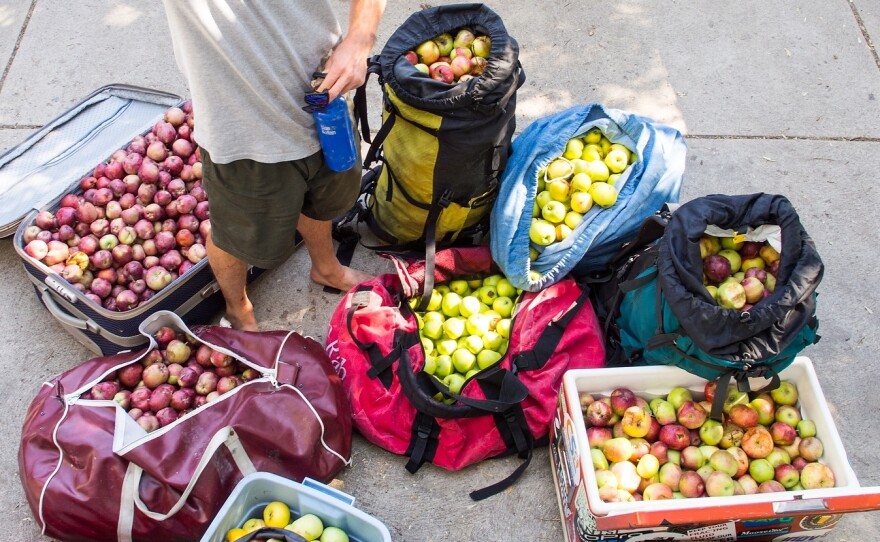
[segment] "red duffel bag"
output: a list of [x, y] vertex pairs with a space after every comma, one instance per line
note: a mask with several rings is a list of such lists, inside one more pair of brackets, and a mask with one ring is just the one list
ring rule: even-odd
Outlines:
[[[350, 402], [354, 426], [365, 438], [388, 451], [410, 457], [405, 468], [414, 473], [425, 461], [449, 470], [457, 470], [488, 458], [515, 453], [525, 461], [511, 476], [494, 485], [470, 494], [476, 500], [488, 497], [511, 485], [527, 466], [533, 447], [545, 444], [553, 416], [563, 373], [569, 369], [602, 367], [605, 359], [601, 330], [585, 290], [568, 278], [542, 291], [523, 294], [515, 307], [508, 349], [499, 361], [466, 380], [459, 394], [452, 393], [424, 370], [425, 356], [418, 332], [418, 322], [408, 300], [421, 295], [425, 277], [425, 261], [408, 265], [394, 259], [398, 273], [381, 275], [354, 288], [343, 298], [331, 318], [325, 347], [341, 378]], [[440, 250], [435, 257], [434, 284], [460, 278], [497, 273], [487, 246]], [[456, 402], [449, 404], [434, 399], [438, 391]]]
[[[215, 326], [187, 327], [173, 312], [159, 311], [145, 320], [139, 330], [152, 341], [147, 349], [91, 359], [44, 384], [26, 414], [19, 452], [20, 475], [29, 505], [45, 535], [64, 541], [100, 542], [105, 541], [198, 541], [241, 477], [252, 472], [266, 471], [299, 481], [307, 477], [327, 482], [351, 460], [351, 421], [342, 385], [320, 343], [288, 331], [246, 332]], [[154, 334], [163, 326], [171, 327], [257, 371], [256, 377], [189, 411], [167, 425], [148, 433], [116, 401], [89, 399], [93, 385], [111, 380], [120, 369], [141, 361], [158, 346]]]

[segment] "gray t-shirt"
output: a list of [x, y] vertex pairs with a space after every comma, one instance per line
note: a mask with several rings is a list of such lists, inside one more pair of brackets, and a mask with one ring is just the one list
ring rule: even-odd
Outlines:
[[164, 0], [177, 63], [189, 83], [196, 122], [194, 139], [210, 153], [213, 162], [222, 163], [245, 159], [268, 163], [300, 159], [318, 152], [320, 148], [311, 115], [302, 110], [304, 94], [312, 90], [310, 82], [321, 61], [342, 36], [340, 26], [328, 0], [238, 0], [231, 2], [220, 0]]

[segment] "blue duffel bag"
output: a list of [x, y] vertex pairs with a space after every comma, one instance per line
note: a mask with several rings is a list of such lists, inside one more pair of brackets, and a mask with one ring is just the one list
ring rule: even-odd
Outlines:
[[[506, 277], [517, 287], [529, 291], [537, 291], [556, 282], [566, 275], [583, 276], [605, 269], [621, 246], [633, 238], [644, 219], [658, 211], [664, 204], [678, 202], [685, 163], [686, 145], [679, 131], [641, 116], [595, 104], [576, 107], [536, 120], [512, 141], [512, 152], [502, 177], [499, 193], [490, 217], [490, 241], [492, 257]], [[633, 151], [637, 157], [616, 182], [618, 201], [608, 209], [594, 205], [568, 237], [545, 247], [531, 244], [529, 235], [540, 170], [562, 154], [569, 139], [582, 135], [597, 126], [612, 143], [621, 143]], [[536, 260], [530, 261], [529, 249], [533, 246], [541, 253]]]

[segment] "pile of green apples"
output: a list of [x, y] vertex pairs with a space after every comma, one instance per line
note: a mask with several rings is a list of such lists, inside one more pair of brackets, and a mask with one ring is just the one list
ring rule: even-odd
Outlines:
[[618, 191], [615, 184], [623, 173], [636, 159], [636, 154], [624, 145], [611, 142], [597, 126], [580, 136], [570, 139], [566, 144], [563, 154], [555, 158], [545, 167], [539, 170], [537, 191], [532, 213], [533, 218], [529, 232], [530, 239], [533, 244], [530, 251], [530, 260], [535, 261], [541, 252], [535, 247], [545, 247], [567, 238], [582, 220], [584, 215], [595, 205], [606, 209], [617, 203]]
[[723, 405], [723, 419], [719, 421], [709, 417], [718, 381], [709, 381], [702, 390], [703, 400], [697, 392], [683, 387], [673, 387], [666, 396], [642, 397], [625, 387], [615, 388], [609, 396], [597, 396], [584, 392], [579, 394], [600, 498], [606, 502], [728, 496], [835, 487], [835, 475], [820, 459], [824, 452], [823, 442], [816, 436], [816, 423], [802, 415], [797, 386], [790, 381], [784, 381], [772, 391], [748, 394], [731, 385]]
[[403, 56], [418, 70], [436, 80], [449, 84], [462, 83], [481, 75], [487, 67], [491, 48], [491, 38], [487, 35], [476, 34], [471, 28], [460, 28], [451, 32], [445, 32], [421, 43], [415, 49], [405, 52]]
[[[481, 371], [497, 364], [506, 353], [509, 342], [513, 315], [517, 300], [523, 291], [513, 286], [501, 273], [487, 276], [455, 279], [435, 286], [425, 312], [416, 312], [421, 342], [425, 357], [424, 371], [440, 381], [452, 394], [459, 394], [466, 381]], [[455, 400], [438, 392], [435, 399], [451, 404]], [[414, 309], [421, 298], [413, 298], [410, 303]]]
[[733, 237], [717, 237], [706, 234], [702, 236], [699, 242], [700, 252], [703, 264], [703, 282], [710, 295], [721, 307], [746, 311], [750, 310], [752, 306], [768, 296], [775, 290], [780, 258], [780, 253], [766, 241], [747, 241]]

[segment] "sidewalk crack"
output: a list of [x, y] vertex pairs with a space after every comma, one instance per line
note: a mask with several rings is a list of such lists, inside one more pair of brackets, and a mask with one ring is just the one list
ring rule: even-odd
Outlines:
[[3, 71], [2, 75], [0, 75], [0, 92], [2, 92], [6, 79], [16, 56], [36, 6], [37, 0], [32, 0], [16, 41], [11, 55]]

